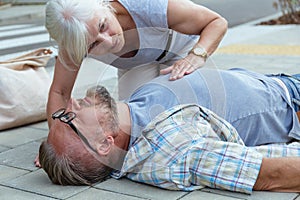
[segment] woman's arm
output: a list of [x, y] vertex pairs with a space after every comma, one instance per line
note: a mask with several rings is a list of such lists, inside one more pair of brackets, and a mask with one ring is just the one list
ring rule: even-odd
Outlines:
[[[52, 113], [56, 111], [61, 108], [65, 108], [67, 105], [68, 100], [70, 99], [72, 90], [78, 73], [79, 67], [74, 67], [76, 66], [70, 64], [68, 68], [62, 65], [62, 63], [58, 60], [60, 59], [56, 59], [56, 63], [55, 64], [53, 80], [49, 91], [47, 106], [47, 116], [48, 126], [50, 130], [50, 128], [53, 120], [51, 117]], [[37, 167], [41, 167], [41, 165], [39, 161], [39, 155], [37, 155], [34, 161], [35, 166]]]
[[[169, 0], [168, 9], [168, 20], [169, 28], [181, 33], [193, 35], [201, 35], [199, 41], [195, 44], [194, 48], [199, 47], [205, 50], [208, 56], [212, 54], [217, 48], [227, 30], [227, 21], [217, 13], [205, 7], [196, 4], [191, 1], [185, 0]], [[196, 55], [190, 52], [187, 57], [174, 63], [174, 65], [161, 71], [164, 74], [171, 72], [171, 81], [182, 77], [186, 74], [188, 74], [192, 72], [205, 64], [205, 58]]]
[[54, 74], [53, 80], [50, 88], [49, 93], [47, 105], [47, 117], [49, 129], [51, 127], [52, 121], [51, 115], [56, 111], [61, 108], [65, 108], [71, 96], [71, 93], [78, 73], [79, 67], [68, 65], [68, 67], [64, 66], [59, 60], [60, 59], [56, 59]]

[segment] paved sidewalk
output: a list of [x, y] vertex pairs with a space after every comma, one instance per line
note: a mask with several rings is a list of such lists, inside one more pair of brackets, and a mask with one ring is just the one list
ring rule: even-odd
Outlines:
[[[224, 200], [243, 199], [259, 200], [263, 199], [284, 200], [300, 199], [299, 193], [254, 192], [252, 195], [247, 195], [205, 188], [199, 191], [189, 192], [183, 192], [169, 191], [137, 183], [132, 182], [126, 179], [118, 180], [110, 179], [92, 187], [82, 186], [60, 186], [52, 184], [44, 171], [35, 167], [33, 161], [38, 151], [39, 145], [42, 140], [46, 138], [48, 131], [47, 123], [45, 121], [8, 130], [0, 131], [0, 199], [69, 199], [73, 200], [80, 199], [110, 199], [108, 200], [128, 199], [132, 200], [139, 199], [162, 199], [173, 200], [220, 199]], [[300, 26], [295, 25], [277, 26], [255, 26], [256, 21], [229, 29], [219, 49], [208, 61], [207, 67], [216, 67], [224, 69], [239, 67], [250, 69], [262, 73], [277, 73], [281, 72], [290, 73], [300, 73]], [[112, 90], [116, 84], [116, 70], [108, 66], [96, 67], [90, 67], [92, 60], [88, 60], [84, 65], [90, 65], [89, 67], [82, 67], [75, 88], [75, 96], [83, 96], [85, 88], [98, 82], [103, 83]], [[53, 66], [46, 69], [52, 77]], [[2, 10], [0, 10], [0, 16], [1, 20]]]
[[22, 23], [23, 21], [30, 20], [34, 22], [35, 20], [39, 20], [43, 18], [45, 11], [45, 6], [43, 5], [29, 5], [17, 6], [13, 6], [10, 4], [5, 4], [7, 5], [0, 6], [0, 25], [10, 24], [15, 23]]

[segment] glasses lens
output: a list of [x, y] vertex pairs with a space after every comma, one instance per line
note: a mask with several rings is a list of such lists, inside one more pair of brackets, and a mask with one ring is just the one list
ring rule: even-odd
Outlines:
[[63, 114], [64, 114], [65, 110], [63, 107], [62, 109], [60, 109], [52, 114], [52, 117], [53, 119], [58, 118]]
[[60, 118], [61, 121], [67, 123], [68, 123], [73, 120], [76, 116], [76, 114], [72, 112], [69, 112], [67, 113], [61, 117]]

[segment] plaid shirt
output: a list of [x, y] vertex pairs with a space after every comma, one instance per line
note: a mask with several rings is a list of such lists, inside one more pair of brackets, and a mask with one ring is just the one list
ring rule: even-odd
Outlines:
[[284, 144], [278, 144], [255, 147], [246, 147], [236, 131], [230, 124], [207, 109], [194, 105], [181, 105], [176, 106], [157, 116], [144, 130], [141, 136], [137, 139], [129, 150], [125, 158], [123, 166], [116, 178], [124, 176], [132, 180], [172, 190], [180, 190], [189, 191], [202, 188], [205, 186], [239, 192], [247, 193], [251, 193], [259, 172], [263, 157], [299, 156], [300, 143]]

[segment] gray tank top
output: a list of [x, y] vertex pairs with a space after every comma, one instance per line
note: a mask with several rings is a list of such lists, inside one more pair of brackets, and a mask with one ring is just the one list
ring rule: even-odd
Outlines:
[[[134, 21], [136, 25], [138, 32], [140, 44], [140, 48], [135, 56], [130, 58], [121, 58], [112, 54], [108, 54], [99, 56], [95, 55], [90, 55], [90, 57], [94, 58], [101, 61], [105, 63], [121, 69], [129, 69], [138, 66], [152, 63], [159, 62], [155, 60], [162, 54], [165, 49], [167, 45], [170, 29], [169, 31], [167, 20], [167, 12], [168, 0], [142, 0], [138, 1], [134, 0], [119, 0], [119, 2], [127, 9]], [[181, 34], [177, 33], [172, 42], [174, 44], [172, 48], [172, 53], [168, 53], [160, 62], [164, 62], [177, 56], [183, 54], [180, 51], [190, 43], [194, 44], [194, 40], [198, 38], [198, 36]]]

